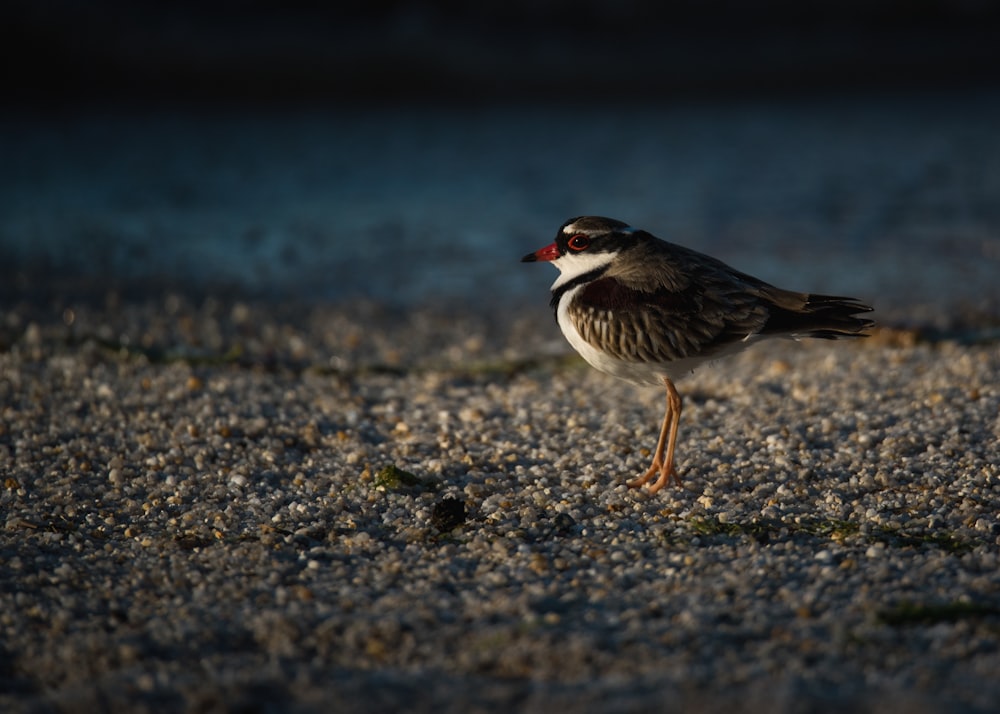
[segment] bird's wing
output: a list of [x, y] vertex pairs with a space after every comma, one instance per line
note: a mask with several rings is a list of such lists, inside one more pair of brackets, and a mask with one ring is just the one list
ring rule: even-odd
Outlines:
[[714, 280], [701, 276], [693, 280], [678, 279], [676, 275], [668, 274], [665, 279], [657, 281], [652, 290], [643, 290], [614, 277], [599, 278], [584, 286], [570, 304], [570, 313], [581, 335], [586, 341], [620, 359], [641, 362], [664, 362], [698, 356], [709, 356], [729, 344], [743, 340], [761, 331], [767, 321], [768, 311], [755, 291], [730, 280]]

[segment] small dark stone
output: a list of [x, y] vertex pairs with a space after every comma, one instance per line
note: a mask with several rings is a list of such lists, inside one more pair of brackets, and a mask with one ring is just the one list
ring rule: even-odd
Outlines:
[[569, 515], [565, 513], [558, 513], [553, 519], [553, 525], [557, 533], [561, 535], [569, 534], [576, 525], [575, 520]]
[[207, 547], [213, 544], [213, 540], [205, 536], [196, 533], [189, 532], [176, 535], [174, 539], [178, 546], [183, 550], [193, 550]]
[[431, 517], [431, 524], [441, 532], [447, 532], [464, 523], [466, 516], [465, 507], [465, 503], [453, 497], [449, 496], [437, 502], [433, 507]]
[[565, 614], [568, 608], [560, 599], [552, 596], [543, 596], [532, 601], [531, 606], [532, 610], [539, 614]]

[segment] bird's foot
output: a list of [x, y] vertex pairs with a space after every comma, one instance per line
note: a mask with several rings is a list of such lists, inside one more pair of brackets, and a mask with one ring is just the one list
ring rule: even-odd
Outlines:
[[672, 461], [664, 465], [660, 460], [654, 460], [649, 469], [641, 476], [626, 483], [627, 487], [632, 488], [639, 488], [655, 478], [657, 479], [649, 488], [650, 495], [654, 494], [666, 486], [672, 478], [677, 487], [683, 485]]

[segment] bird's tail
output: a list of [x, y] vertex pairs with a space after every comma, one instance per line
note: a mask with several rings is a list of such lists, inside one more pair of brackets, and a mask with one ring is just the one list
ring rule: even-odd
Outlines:
[[807, 294], [775, 289], [766, 295], [770, 302], [768, 319], [761, 334], [783, 334], [793, 337], [808, 337], [824, 339], [836, 339], [846, 337], [868, 337], [867, 330], [876, 324], [872, 319], [857, 317], [860, 313], [872, 312], [873, 308], [854, 298], [814, 294]]

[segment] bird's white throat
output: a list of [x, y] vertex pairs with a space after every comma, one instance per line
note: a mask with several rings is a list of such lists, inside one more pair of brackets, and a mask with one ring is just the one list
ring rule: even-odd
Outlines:
[[614, 260], [616, 253], [603, 252], [605, 253], [584, 253], [580, 254], [566, 253], [551, 263], [561, 272], [551, 287], [553, 291], [579, 276], [607, 266]]

